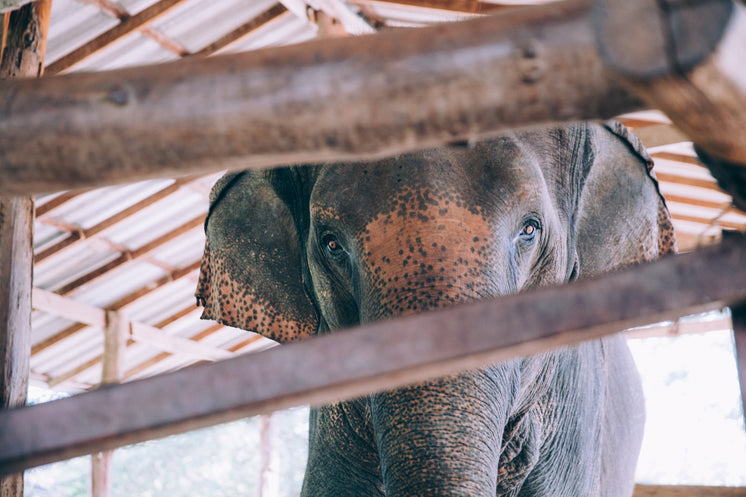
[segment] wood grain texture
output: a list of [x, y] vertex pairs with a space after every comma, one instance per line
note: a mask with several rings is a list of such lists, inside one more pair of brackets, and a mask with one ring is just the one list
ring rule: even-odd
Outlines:
[[[25, 405], [28, 386], [31, 342], [31, 299], [33, 267], [33, 232], [34, 202], [27, 192], [21, 192], [24, 196], [13, 197], [0, 195], [0, 410]], [[5, 15], [2, 30], [2, 49], [0, 53], [0, 79], [37, 77], [42, 74], [51, 9], [51, 0], [40, 0]], [[23, 497], [23, 473], [0, 476], [0, 497]]]
[[392, 321], [377, 322], [354, 330], [344, 330], [250, 355], [188, 368], [169, 374], [100, 389], [71, 398], [0, 413], [0, 471], [13, 471], [98, 450], [102, 450], [302, 404], [319, 404], [354, 397], [504, 360], [598, 337], [636, 326], [712, 309], [746, 298], [746, 240], [739, 238], [722, 244], [589, 280], [451, 308]]
[[724, 487], [702, 486], [687, 486], [665, 485], [636, 485], [633, 497], [746, 497], [746, 488], [742, 487]]
[[563, 120], [608, 117], [640, 108], [640, 102], [605, 76], [588, 23], [588, 0], [513, 10], [490, 16], [414, 30], [398, 30], [374, 35], [311, 41], [303, 44], [207, 58], [190, 58], [170, 64], [0, 84], [0, 192], [54, 191], [231, 168], [256, 168], [285, 164], [370, 158], [494, 134], [516, 127]]

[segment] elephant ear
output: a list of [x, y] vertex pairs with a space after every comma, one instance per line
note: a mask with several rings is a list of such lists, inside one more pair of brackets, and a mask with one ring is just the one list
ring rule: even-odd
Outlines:
[[[293, 341], [315, 334], [318, 323], [314, 307], [304, 290], [301, 242], [302, 232], [293, 213], [294, 183], [293, 174], [288, 170], [250, 171], [228, 174], [215, 183], [210, 196], [210, 209], [205, 223], [206, 241], [196, 295], [198, 304], [204, 307], [202, 318], [215, 320], [223, 324], [255, 332], [282, 343]], [[278, 186], [282, 194], [278, 196]]]
[[589, 277], [608, 271], [655, 259], [663, 255], [676, 252], [676, 244], [670, 216], [653, 171], [653, 161], [637, 137], [617, 121], [609, 121], [600, 126], [592, 126], [590, 138], [592, 142], [593, 158], [584, 181], [576, 216], [575, 228], [579, 273], [578, 277]]

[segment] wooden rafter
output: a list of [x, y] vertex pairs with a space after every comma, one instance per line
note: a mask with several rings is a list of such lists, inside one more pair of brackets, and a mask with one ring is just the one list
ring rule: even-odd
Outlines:
[[160, 247], [191, 230], [202, 227], [206, 216], [205, 214], [201, 214], [161, 236], [139, 248], [134, 250], [129, 250], [121, 253], [112, 260], [94, 269], [57, 289], [56, 292], [62, 295], [68, 295], [74, 292], [84, 285], [101, 278], [111, 271], [133, 261], [141, 258]]
[[[515, 4], [504, 4], [480, 1], [478, 0], [373, 0], [373, 2], [377, 2], [408, 6], [441, 10], [464, 13], [482, 14], [491, 13], [504, 9], [519, 6]], [[368, 4], [372, 2], [366, 0], [353, 0], [353, 3]]]
[[[130, 304], [134, 303], [166, 285], [184, 278], [198, 270], [201, 262], [195, 261], [160, 278], [153, 282], [147, 284], [112, 303], [105, 308], [108, 310], [112, 310], [116, 311], [121, 310]], [[70, 326], [32, 346], [32, 356], [37, 354], [59, 343], [82, 330], [86, 328], [88, 324], [78, 322]]]
[[[35, 255], [35, 262], [38, 263], [49, 257], [57, 254], [64, 249], [74, 247], [83, 241], [92, 237], [112, 227], [118, 223], [125, 221], [135, 214], [172, 195], [191, 182], [198, 181], [199, 177], [178, 178], [172, 183], [151, 195], [124, 209], [91, 227], [84, 229], [77, 227], [72, 228], [66, 238], [45, 249]], [[50, 218], [46, 214], [37, 218], [38, 222], [55, 226], [61, 226], [56, 220]], [[63, 204], [58, 203], [54, 207], [58, 207]]]
[[[189, 54], [187, 49], [172, 39], [167, 37], [157, 30], [148, 25], [144, 25], [136, 29], [142, 34], [159, 44], [163, 48], [181, 57]], [[78, 2], [95, 6], [113, 17], [117, 18], [120, 22], [124, 22], [132, 16], [128, 12], [118, 4], [109, 0], [77, 0]]]
[[[0, 471], [10, 471], [107, 448], [309, 402], [313, 404], [357, 396], [450, 373], [590, 339], [655, 320], [678, 317], [699, 311], [716, 309], [746, 297], [746, 240], [740, 238], [714, 247], [596, 278], [423, 314], [392, 321], [369, 324], [357, 330], [320, 336], [249, 357], [245, 356], [112, 387], [45, 404], [0, 413]], [[412, 344], [417, 344], [419, 354], [411, 354]], [[110, 422], [115, 418], [119, 424], [114, 430]], [[55, 423], [48, 423], [46, 417], [54, 415]], [[273, 382], [263, 380], [269, 374]], [[331, 350], [336, 360], [329, 360]]]
[[196, 56], [208, 56], [213, 54], [246, 36], [257, 29], [276, 19], [280, 16], [288, 12], [287, 8], [283, 5], [278, 3], [263, 12], [237, 28], [221, 37], [193, 54]]
[[[230, 358], [233, 354], [229, 351], [199, 344], [194, 340], [166, 334], [162, 329], [195, 309], [194, 304], [189, 308], [175, 313], [153, 326], [130, 321], [128, 338], [126, 347], [136, 343], [143, 343], [173, 353], [181, 354], [199, 360], [213, 360]], [[74, 319], [82, 321], [87, 325], [98, 327], [104, 329], [111, 320], [107, 315], [122, 316], [115, 311], [109, 311], [86, 305], [64, 297], [36, 288], [34, 292], [34, 308], [70, 319]], [[102, 362], [104, 355], [102, 354], [88, 361], [57, 377], [50, 379], [49, 384], [53, 386], [72, 379]]]
[[132, 16], [127, 16], [117, 25], [98, 36], [89, 42], [63, 56], [46, 67], [46, 74], [57, 74], [70, 68], [103, 49], [124, 36], [153, 22], [186, 1], [187, 0], [162, 0]]

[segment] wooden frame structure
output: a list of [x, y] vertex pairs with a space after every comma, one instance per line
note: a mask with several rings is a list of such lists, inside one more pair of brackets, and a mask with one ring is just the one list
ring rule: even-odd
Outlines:
[[[730, 130], [741, 131], [746, 120], [746, 75], [732, 70], [732, 52], [746, 36], [743, 8], [733, 3], [712, 1], [712, 16], [693, 15], [674, 1], [664, 13], [654, 3], [640, 0], [635, 6], [668, 24], [659, 51], [630, 61], [620, 45], [649, 42], [621, 35], [607, 2], [575, 1], [537, 9], [528, 9], [417, 32], [396, 32], [217, 59], [196, 59], [168, 66], [33, 81], [3, 82], [0, 103], [0, 193], [13, 194], [83, 187], [168, 174], [222, 169], [231, 165], [263, 167], [296, 161], [299, 156], [320, 160], [375, 156], [438, 143], [472, 139], [509, 128], [556, 120], [605, 117], [644, 107], [640, 94], [651, 106], [665, 109], [678, 127], [690, 135], [738, 203], [743, 200], [746, 184], [737, 180], [746, 158], [746, 145], [736, 140], [721, 140], [709, 117], [713, 115]], [[316, 403], [402, 384], [433, 375], [619, 331], [634, 325], [733, 304], [742, 386], [745, 379], [743, 309], [737, 304], [746, 298], [746, 247], [741, 240], [559, 290], [551, 289], [363, 329], [312, 340], [247, 359], [238, 358], [140, 382], [106, 388], [67, 400], [0, 413], [0, 471], [9, 472], [44, 462], [303, 402]], [[229, 377], [250, 378], [246, 368], [277, 368], [301, 355], [312, 372], [324, 361], [322, 350], [333, 347], [346, 348], [350, 360], [324, 377], [291, 374], [286, 384], [250, 386], [241, 380], [215, 393], [210, 386]], [[371, 352], [394, 343], [381, 341], [401, 330], [408, 328], [395, 348], [401, 352], [381, 369], [360, 371], [359, 350]], [[219, 104], [192, 110], [201, 121], [188, 122], [177, 110], [180, 99], [197, 97], [216, 84], [221, 86]], [[303, 102], [270, 92], [277, 79], [318, 82]], [[171, 406], [121, 416], [128, 402], [168, 391]], [[351, 117], [325, 120], [325, 127], [289, 129], [289, 122], [299, 122], [344, 108]], [[484, 327], [498, 312], [502, 319], [530, 331], [516, 338]], [[475, 322], [473, 337], [455, 344], [448, 327], [465, 320]], [[206, 401], [198, 406], [177, 395], [185, 384], [202, 385]], [[669, 50], [684, 45], [678, 37], [693, 24], [705, 35], [679, 52]], [[55, 433], [32, 433], [35, 419], [56, 418]], [[167, 142], [187, 136], [194, 138], [178, 157], [168, 150]], [[118, 318], [83, 309], [89, 323], [105, 326]], [[680, 111], [679, 96], [686, 95], [705, 114]], [[282, 129], [292, 147], [280, 147], [268, 125]], [[141, 145], [132, 155], [110, 145], [118, 140]], [[376, 58], [348, 68], [342, 61], [363, 58], [376, 45]], [[589, 311], [574, 322], [561, 310], [578, 306]], [[439, 323], [432, 333], [441, 340], [417, 338], [427, 323]], [[234, 133], [261, 122], [250, 141]], [[350, 107], [361, 90], [372, 99], [357, 109]], [[548, 77], [565, 67], [576, 61], [567, 79]], [[424, 110], [403, 117], [397, 106], [413, 105]], [[38, 154], [31, 158], [17, 146], [34, 144]], [[60, 170], [58, 159], [86, 168]], [[185, 353], [189, 346], [176, 340], [167, 345]], [[60, 298], [37, 290], [40, 303]], [[350, 82], [348, 93], [340, 93], [334, 81]], [[426, 353], [411, 354], [412, 346], [428, 343]], [[426, 104], [434, 94], [442, 96], [437, 106]], [[149, 336], [131, 324], [131, 336]], [[521, 309], [549, 309], [540, 316]], [[264, 107], [255, 104], [259, 95], [270, 101]], [[453, 67], [454, 53], [467, 62]], [[421, 71], [409, 71], [413, 61], [420, 61]], [[413, 102], [412, 84], [423, 97]], [[69, 135], [60, 134], [59, 123], [64, 123]], [[246, 87], [248, 79], [266, 83]], [[228, 111], [235, 104], [243, 111], [239, 114]], [[93, 413], [80, 423], [81, 412]], [[318, 98], [332, 107], [319, 108]], [[60, 154], [50, 161], [50, 149]], [[216, 139], [222, 147], [209, 148]]]

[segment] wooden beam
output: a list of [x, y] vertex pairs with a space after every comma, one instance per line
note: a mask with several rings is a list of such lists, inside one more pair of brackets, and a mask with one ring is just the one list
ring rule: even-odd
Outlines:
[[[163, 48], [171, 52], [180, 57], [182, 57], [189, 54], [188, 50], [184, 47], [170, 38], [148, 25], [142, 25], [136, 29], [144, 36], [149, 38], [159, 44]], [[122, 22], [127, 21], [131, 16], [128, 11], [118, 4], [109, 0], [77, 0], [81, 3], [96, 6], [113, 17], [117, 18]]]
[[662, 323], [652, 326], [637, 328], [625, 331], [625, 335], [630, 339], [635, 339], [657, 337], [673, 337], [691, 334], [698, 334], [731, 329], [732, 327], [731, 319], [727, 318], [714, 320], [698, 321], [674, 322]]
[[[199, 178], [187, 177], [174, 180], [174, 182], [149, 196], [105, 219], [95, 225], [85, 229], [78, 228], [71, 232], [68, 237], [43, 250], [35, 255], [35, 262], [38, 263], [49, 257], [58, 253], [64, 249], [75, 247], [85, 240], [96, 235], [112, 227], [118, 223], [125, 221], [132, 216], [175, 193], [185, 186]], [[58, 224], [47, 218], [48, 219], [41, 218], [38, 222], [52, 224]]]
[[[374, 0], [375, 2], [388, 3], [396, 5], [400, 5], [450, 11], [464, 13], [481, 14], [492, 13], [496, 11], [509, 8], [521, 7], [525, 5], [513, 4], [504, 4], [474, 0]], [[367, 4], [371, 2], [364, 0], [360, 3]]]
[[[120, 383], [124, 377], [125, 359], [125, 352], [129, 335], [130, 323], [120, 312], [109, 311], [105, 313], [106, 323], [104, 330], [105, 335], [101, 385], [106, 385]], [[113, 458], [113, 451], [96, 452], [91, 455], [91, 497], [107, 497], [111, 496], [112, 484], [111, 473]]]
[[[185, 277], [199, 269], [201, 262], [198, 260], [174, 271], [130, 293], [107, 306], [107, 310], [120, 310], [130, 304], [158, 289], [170, 283]], [[32, 347], [32, 356], [43, 351], [69, 337], [85, 328], [86, 324], [77, 323], [39, 342]]]
[[[129, 323], [127, 330], [127, 337], [141, 343], [150, 345], [169, 352], [184, 354], [196, 359], [217, 360], [232, 357], [234, 354], [225, 350], [195, 343], [191, 340], [177, 336], [169, 335], [161, 329], [185, 314], [181, 310], [172, 316], [164, 320], [156, 327], [136, 322]], [[35, 287], [33, 291], [33, 304], [34, 308], [92, 326], [97, 326], [105, 329], [113, 322], [119, 323], [122, 318], [115, 318], [117, 312], [110, 310], [105, 310], [77, 302], [71, 299]], [[188, 310], [193, 313], [195, 307], [191, 306]], [[97, 358], [96, 363], [101, 362], [101, 358]]]
[[746, 71], [742, 62], [746, 37], [746, 7], [742, 2], [722, 1], [691, 2], [635, 0], [626, 2], [623, 9], [613, 0], [597, 0], [594, 22], [600, 51], [607, 67], [639, 94], [654, 108], [662, 110], [694, 143], [696, 149], [725, 190], [732, 194], [736, 205], [746, 211], [746, 143], [742, 138], [746, 122]]
[[[25, 405], [27, 396], [31, 342], [31, 296], [33, 268], [33, 232], [34, 202], [27, 192], [23, 192], [24, 196], [12, 197], [0, 195], [0, 410]], [[51, 7], [51, 0], [43, 0], [27, 5], [3, 15], [0, 57], [0, 78], [33, 78], [42, 75]], [[22, 497], [24, 488], [23, 473], [0, 476], [0, 497]]]
[[131, 332], [132, 338], [138, 342], [152, 346], [171, 353], [183, 355], [198, 360], [204, 360], [213, 361], [227, 359], [236, 355], [226, 350], [197, 343], [189, 339], [167, 334], [162, 330], [142, 323], [132, 323]]
[[234, 168], [263, 167], [284, 164], [369, 158], [488, 135], [520, 126], [564, 120], [608, 117], [641, 108], [641, 103], [604, 74], [589, 24], [589, 0], [568, 1], [414, 30], [399, 30], [368, 36], [309, 41], [303, 44], [207, 58], [189, 58], [173, 63], [101, 73], [73, 74], [39, 81], [5, 82], [0, 87], [0, 192], [44, 192]]
[[595, 338], [631, 327], [713, 309], [746, 298], [746, 240], [740, 237], [712, 247], [592, 279], [417, 315], [397, 320], [369, 324], [358, 329], [332, 333], [265, 351], [94, 391], [61, 400], [0, 413], [0, 471], [14, 471], [96, 450], [101, 450], [306, 403], [314, 405], [357, 396], [410, 383]]
[[284, 14], [288, 11], [286, 7], [278, 3], [242, 25], [206, 46], [194, 54], [196, 56], [209, 56], [222, 49], [241, 39], [257, 29]]
[[96, 268], [60, 288], [56, 289], [56, 293], [63, 295], [69, 295], [84, 285], [92, 282], [106, 275], [111, 271], [130, 262], [145, 256], [156, 249], [194, 229], [200, 228], [204, 225], [205, 213], [188, 221], [180, 226], [135, 250], [122, 252], [119, 256], [103, 265]]
[[742, 497], [746, 496], [746, 487], [725, 487], [703, 486], [663, 485], [638, 485], [635, 486], [633, 497]]
[[46, 73], [50, 75], [56, 74], [70, 68], [103, 49], [122, 37], [154, 21], [185, 2], [187, 0], [160, 0], [137, 14], [126, 18], [117, 25], [85, 44], [60, 58], [46, 67]]

